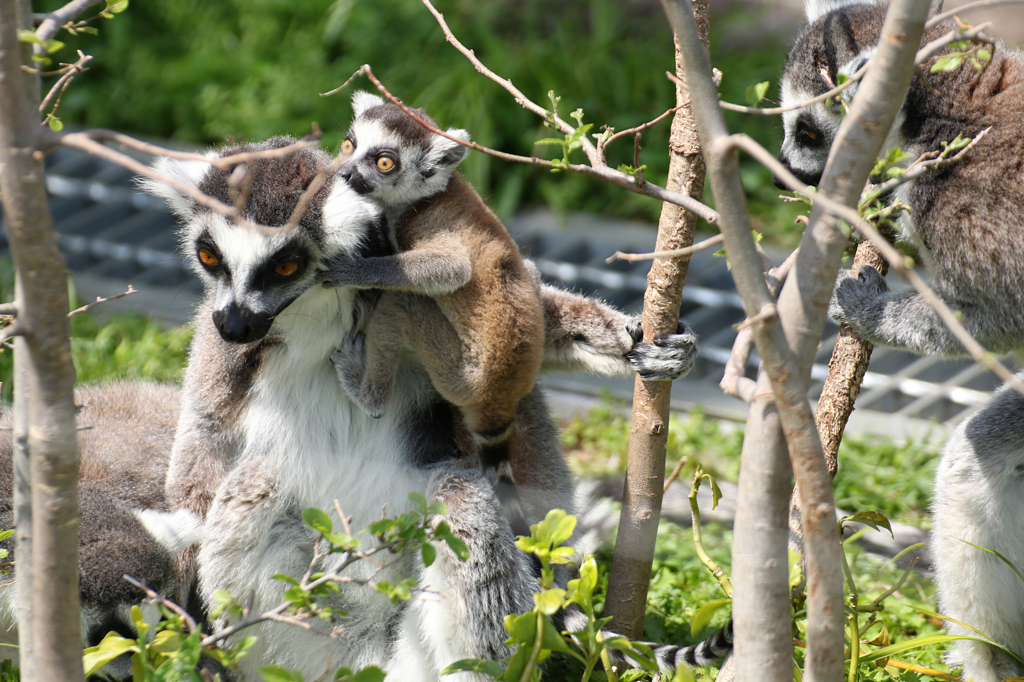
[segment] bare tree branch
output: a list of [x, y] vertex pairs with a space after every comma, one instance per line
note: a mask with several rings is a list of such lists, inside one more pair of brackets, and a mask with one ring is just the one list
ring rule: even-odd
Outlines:
[[97, 306], [107, 302], [125, 297], [139, 292], [129, 285], [128, 290], [122, 293], [105, 298], [97, 297], [96, 301], [92, 302], [72, 311], [67, 314], [68, 318], [69, 318], [77, 314], [85, 312]]
[[[317, 146], [321, 135], [319, 128], [314, 127], [313, 131], [304, 138], [292, 144], [274, 149], [250, 152], [245, 152], [224, 156], [210, 156], [205, 154], [175, 150], [144, 142], [119, 132], [102, 129], [93, 129], [79, 132], [51, 135], [47, 142], [47, 148], [58, 145], [75, 146], [78, 140], [84, 138], [98, 142], [112, 142], [151, 155], [186, 160], [202, 161], [222, 170], [228, 170], [253, 160], [261, 159], [282, 158], [296, 151]], [[72, 137], [72, 143], [64, 142], [68, 137]]]
[[870, 62], [863, 66], [848, 79], [841, 84], [823, 94], [799, 103], [783, 107], [767, 108], [748, 107], [720, 101], [720, 105], [723, 109], [743, 113], [761, 115], [779, 115], [786, 112], [802, 109], [820, 102], [826, 101], [838, 95], [855, 83], [859, 82], [867, 72]]
[[607, 147], [614, 141], [626, 135], [638, 133], [655, 125], [677, 111], [679, 106], [670, 109], [654, 119], [642, 125], [617, 132], [607, 137], [607, 139], [599, 139], [596, 146], [601, 164], [605, 164], [606, 152]]
[[54, 11], [40, 16], [39, 25], [35, 32], [37, 38], [44, 43], [53, 38], [64, 24], [75, 19], [88, 8], [103, 3], [105, 0], [73, 0], [62, 7]]
[[0, 316], [16, 316], [18, 313], [18, 308], [15, 302], [0, 304]]
[[941, 13], [930, 19], [925, 23], [925, 30], [929, 29], [940, 23], [953, 17], [975, 9], [1012, 4], [1017, 4], [1024, 3], [1024, 0], [978, 0], [980, 1], [968, 3]]
[[[62, 96], [64, 91], [76, 75], [88, 70], [83, 68], [85, 64], [92, 60], [92, 56], [86, 55], [78, 50], [79, 60], [73, 64], [68, 65], [68, 69], [52, 87], [39, 106], [39, 113], [41, 114], [45, 112], [53, 98], [58, 95]], [[54, 113], [59, 106], [59, 97], [57, 103], [54, 107]]]
[[[502, 78], [485, 66], [475, 55], [474, 51], [465, 47], [453, 34], [444, 19], [443, 15], [427, 0], [421, 0], [433, 15], [442, 29], [447, 40], [472, 63], [476, 70], [504, 88], [514, 97], [517, 104], [552, 124], [555, 129], [566, 134], [571, 134], [575, 131], [574, 127], [559, 117], [557, 111], [551, 112], [532, 101], [513, 85], [511, 80]], [[581, 138], [582, 147], [592, 166], [600, 165], [601, 159], [593, 143], [587, 137]]]
[[656, 251], [651, 253], [637, 254], [624, 253], [620, 251], [616, 251], [613, 255], [605, 259], [605, 263], [611, 263], [617, 260], [625, 261], [630, 263], [661, 258], [669, 258], [687, 255], [714, 247], [723, 243], [723, 237], [719, 234], [688, 247], [664, 251]]

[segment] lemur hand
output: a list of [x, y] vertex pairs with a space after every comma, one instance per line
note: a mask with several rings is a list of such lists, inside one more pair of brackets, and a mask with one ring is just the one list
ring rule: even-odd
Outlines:
[[871, 304], [890, 290], [883, 276], [872, 266], [862, 266], [857, 271], [857, 277], [854, 277], [852, 271], [840, 270], [837, 277], [832, 297], [829, 304], [828, 313], [836, 321], [849, 326], [859, 332], [866, 321], [866, 316], [872, 309]]
[[679, 320], [675, 334], [657, 334], [652, 345], [640, 342], [642, 335], [639, 317], [634, 317], [626, 328], [637, 343], [625, 357], [633, 369], [638, 372], [641, 378], [646, 381], [672, 381], [688, 373], [695, 363], [697, 352], [697, 338], [684, 320]]
[[345, 251], [341, 251], [326, 262], [326, 270], [323, 274], [323, 287], [328, 288], [341, 287], [356, 284], [361, 280], [361, 267], [364, 260]]

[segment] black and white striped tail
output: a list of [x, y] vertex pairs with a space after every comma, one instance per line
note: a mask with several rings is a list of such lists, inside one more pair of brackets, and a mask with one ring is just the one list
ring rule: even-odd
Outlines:
[[[680, 646], [645, 642], [651, 649], [662, 673], [671, 674], [683, 663], [691, 667], [706, 667], [718, 664], [733, 650], [733, 626], [731, 618], [724, 626], [705, 640], [689, 646]], [[554, 616], [555, 624], [559, 630], [578, 631], [586, 626], [586, 615], [573, 604]], [[615, 649], [609, 649], [609, 654], [614, 666], [620, 669], [637, 668], [637, 664], [620, 651]], [[614, 633], [606, 632], [605, 637], [614, 636]]]

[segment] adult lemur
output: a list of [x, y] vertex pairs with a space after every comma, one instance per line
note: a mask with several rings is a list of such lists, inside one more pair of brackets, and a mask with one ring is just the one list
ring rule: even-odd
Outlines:
[[[382, 416], [391, 397], [399, 355], [412, 350], [442, 397], [457, 407], [478, 445], [484, 472], [494, 480], [518, 535], [529, 533], [517, 505], [509, 449], [519, 439], [513, 428], [518, 402], [532, 390], [543, 356], [544, 320], [537, 287], [512, 238], [469, 183], [454, 170], [466, 155], [466, 147], [427, 130], [397, 106], [363, 91], [353, 96], [354, 121], [342, 145], [343, 163], [337, 172], [356, 192], [373, 200], [382, 209], [387, 238], [398, 253], [366, 258], [353, 257], [345, 251], [330, 264], [327, 275], [331, 285], [370, 288], [383, 291], [362, 333], [350, 336], [334, 356], [340, 380], [350, 396], [373, 416]], [[448, 130], [449, 134], [468, 140], [465, 130]], [[431, 121], [420, 109], [417, 115]]]
[[[988, 127], [989, 132], [960, 164], [922, 176], [901, 186], [895, 194], [911, 211], [902, 218], [903, 237], [918, 248], [942, 299], [962, 313], [964, 326], [988, 349], [1004, 353], [1024, 345], [1024, 53], [996, 44], [990, 61], [979, 71], [967, 60], [950, 72], [916, 74], [885, 146], [898, 146], [914, 158], [962, 135], [973, 138]], [[1024, 565], [1024, 396], [1004, 387], [988, 406], [961, 425], [946, 447], [936, 478], [932, 543], [941, 612], [980, 630], [1024, 657], [1024, 583], [996, 557], [962, 542], [967, 541], [999, 551], [1019, 566]], [[840, 74], [850, 75], [866, 62], [877, 43], [886, 8], [854, 0], [843, 1], [811, 0], [806, 8], [810, 22], [791, 51], [782, 82], [783, 104], [793, 104], [830, 90]], [[857, 278], [839, 278], [829, 313], [869, 341], [925, 354], [964, 355], [965, 350], [918, 293], [891, 293], [873, 268], [863, 268]], [[779, 158], [806, 182], [818, 181], [840, 120], [840, 106], [816, 105], [784, 114], [785, 139]], [[979, 642], [958, 641], [949, 662], [963, 667], [965, 678], [987, 682], [1024, 674], [1024, 667], [996, 648]], [[956, 27], [946, 22], [925, 33], [926, 42]], [[950, 633], [971, 636], [972, 632], [950, 622]]]
[[[182, 246], [206, 285], [207, 295], [195, 319], [195, 332], [167, 486], [172, 509], [188, 509], [207, 519], [196, 557], [186, 553], [179, 565], [184, 585], [197, 565], [200, 592], [209, 600], [218, 588], [243, 597], [252, 591], [256, 611], [278, 604], [286, 586], [272, 576], [305, 572], [315, 538], [300, 518], [303, 507], [331, 508], [336, 499], [355, 529], [363, 528], [385, 508], [390, 515], [403, 511], [413, 490], [447, 502], [450, 526], [470, 545], [470, 559], [463, 564], [444, 546], [428, 569], [415, 556], [402, 556], [385, 568], [365, 562], [350, 567], [353, 578], [414, 576], [437, 597], [396, 605], [370, 589], [352, 588], [339, 597], [344, 633], [323, 638], [324, 625], [313, 624], [313, 631], [271, 623], [261, 625], [256, 649], [242, 661], [247, 673], [269, 662], [301, 670], [308, 680], [341, 665], [383, 665], [392, 680], [437, 680], [442, 667], [465, 656], [499, 659], [508, 653], [503, 616], [532, 608], [536, 581], [528, 557], [516, 549], [511, 529], [466, 440], [469, 435], [460, 413], [438, 395], [423, 367], [407, 354], [398, 359], [395, 391], [385, 415], [375, 420], [349, 399], [339, 383], [330, 357], [339, 340], [363, 328], [374, 299], [351, 287], [323, 288], [321, 269], [342, 251], [373, 257], [388, 245], [373, 244], [377, 207], [345, 184], [329, 178], [294, 231], [250, 230], [212, 212], [166, 186], [150, 185], [182, 216]], [[662, 348], [637, 344], [627, 329], [631, 319], [597, 301], [542, 287], [546, 329], [545, 361], [607, 372], [629, 372], [637, 365], [662, 368], [664, 379], [682, 372], [691, 362], [695, 338], [688, 334], [668, 336]], [[527, 522], [537, 522], [551, 507], [572, 508], [572, 486], [542, 393], [536, 388], [520, 402], [514, 420], [525, 446], [513, 450], [511, 463]], [[248, 201], [243, 216], [266, 225], [284, 225], [303, 190], [330, 159], [323, 152], [309, 149], [282, 157], [247, 163]], [[164, 160], [161, 169], [223, 201], [232, 201], [228, 173], [199, 162]], [[664, 652], [680, 657], [719, 652], [713, 645]], [[289, 141], [281, 138], [224, 152], [279, 148]]]

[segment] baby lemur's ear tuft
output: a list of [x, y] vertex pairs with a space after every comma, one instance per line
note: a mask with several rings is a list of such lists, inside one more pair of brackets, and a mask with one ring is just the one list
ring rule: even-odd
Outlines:
[[[453, 168], [463, 161], [468, 153], [469, 147], [439, 135], [435, 135], [435, 147], [440, 152], [439, 165]], [[462, 129], [449, 128], [446, 132], [449, 135], [468, 142], [470, 139], [468, 132]]]
[[364, 113], [371, 108], [386, 104], [382, 98], [367, 91], [356, 91], [353, 95], [351, 100], [354, 118], [358, 118]]

